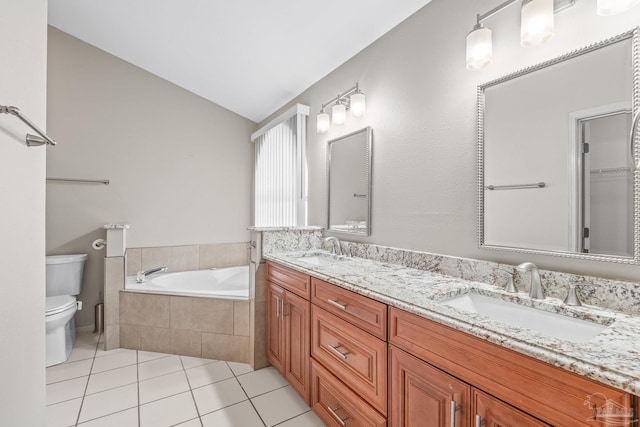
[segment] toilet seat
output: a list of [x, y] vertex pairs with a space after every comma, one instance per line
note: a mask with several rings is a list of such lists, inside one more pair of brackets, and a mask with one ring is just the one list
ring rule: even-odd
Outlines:
[[68, 295], [64, 295], [60, 296], [46, 297], [46, 307], [45, 316], [51, 316], [63, 312], [72, 308], [77, 304], [75, 297]]

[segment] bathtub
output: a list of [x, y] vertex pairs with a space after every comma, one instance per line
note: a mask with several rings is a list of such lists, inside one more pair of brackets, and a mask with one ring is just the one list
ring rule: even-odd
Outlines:
[[150, 275], [143, 283], [136, 283], [136, 276], [128, 276], [125, 283], [125, 290], [172, 295], [194, 296], [209, 297], [222, 299], [249, 300], [249, 266], [238, 266], [234, 267], [167, 273]]

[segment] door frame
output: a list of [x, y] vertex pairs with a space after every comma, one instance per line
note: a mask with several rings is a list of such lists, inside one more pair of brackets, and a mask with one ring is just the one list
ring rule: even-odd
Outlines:
[[581, 122], [587, 120], [599, 118], [617, 114], [628, 113], [632, 113], [632, 104], [628, 101], [599, 106], [587, 109], [574, 111], [569, 113], [568, 122], [569, 139], [568, 150], [568, 201], [569, 205], [568, 210], [568, 246], [570, 251], [575, 252], [581, 252], [582, 240], [582, 209], [583, 202], [582, 187], [583, 162], [582, 161]]

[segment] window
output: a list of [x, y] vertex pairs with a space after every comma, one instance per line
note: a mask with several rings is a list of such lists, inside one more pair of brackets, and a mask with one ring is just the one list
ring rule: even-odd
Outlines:
[[306, 118], [309, 113], [309, 107], [298, 104], [251, 136], [255, 146], [254, 218], [254, 225], [260, 227], [303, 226], [307, 224], [306, 152]]

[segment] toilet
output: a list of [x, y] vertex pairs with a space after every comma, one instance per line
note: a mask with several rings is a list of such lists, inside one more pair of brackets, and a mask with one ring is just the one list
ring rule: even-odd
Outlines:
[[46, 310], [45, 314], [46, 336], [46, 367], [61, 363], [67, 360], [75, 342], [76, 334], [74, 318], [76, 311], [82, 308], [82, 303], [76, 300], [75, 296], [81, 293], [84, 265], [88, 256], [87, 254], [46, 256]]

